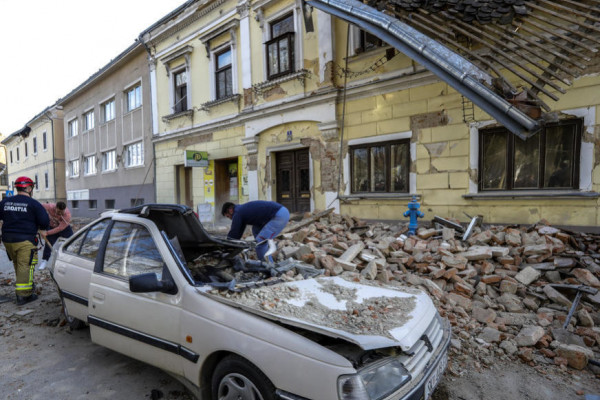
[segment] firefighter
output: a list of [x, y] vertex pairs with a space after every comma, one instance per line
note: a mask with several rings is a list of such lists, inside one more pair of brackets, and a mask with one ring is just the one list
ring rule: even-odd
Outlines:
[[17, 191], [17, 195], [6, 198], [0, 202], [0, 220], [2, 220], [2, 239], [9, 259], [13, 262], [16, 278], [16, 301], [18, 306], [26, 304], [37, 299], [37, 295], [34, 292], [33, 274], [38, 260], [37, 237], [38, 231], [44, 239], [49, 225], [49, 217], [43, 206], [31, 197], [34, 189], [34, 181], [25, 176], [17, 178], [14, 185]]

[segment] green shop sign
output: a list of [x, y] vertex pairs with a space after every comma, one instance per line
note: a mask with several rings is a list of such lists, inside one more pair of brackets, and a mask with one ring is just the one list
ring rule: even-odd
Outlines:
[[200, 151], [186, 150], [185, 157], [185, 167], [207, 167], [209, 164], [208, 156], [208, 152]]

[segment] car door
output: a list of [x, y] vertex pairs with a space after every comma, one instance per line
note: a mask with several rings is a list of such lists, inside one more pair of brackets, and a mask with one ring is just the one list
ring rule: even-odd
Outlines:
[[64, 302], [65, 308], [69, 315], [82, 321], [87, 321], [89, 304], [88, 299], [90, 278], [94, 268], [98, 252], [105, 232], [111, 221], [110, 219], [104, 219], [81, 232], [78, 232], [74, 238], [59, 249], [53, 270], [53, 276], [60, 290], [60, 295]]
[[113, 221], [109, 233], [105, 237], [94, 270], [90, 279], [89, 296], [89, 321], [92, 341], [99, 344], [171, 372], [181, 374], [183, 357], [179, 341], [180, 331], [180, 293], [172, 295], [159, 292], [143, 293], [132, 293], [129, 288], [128, 277], [138, 274], [153, 272], [160, 277], [163, 273], [166, 265], [164, 255], [171, 256], [153, 223], [122, 221]]

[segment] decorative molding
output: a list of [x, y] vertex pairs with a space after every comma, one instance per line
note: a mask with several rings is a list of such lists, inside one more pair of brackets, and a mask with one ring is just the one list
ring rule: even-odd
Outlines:
[[234, 40], [235, 34], [235, 29], [239, 27], [240, 20], [236, 18], [220, 26], [200, 37], [198, 39], [205, 47], [207, 53], [207, 57], [210, 57], [210, 53], [211, 49], [210, 45], [210, 41], [225, 33], [229, 31], [233, 41]]
[[241, 139], [243, 144], [247, 147], [248, 155], [256, 154], [258, 153], [258, 149], [259, 137], [257, 136], [254, 136], [250, 137], [246, 137]]
[[229, 96], [201, 104], [198, 108], [198, 110], [206, 111], [210, 111], [210, 109], [224, 103], [231, 102], [236, 103], [239, 107], [239, 100], [242, 96], [239, 94], [235, 94], [230, 96]]
[[247, 0], [242, 3], [239, 3], [236, 8], [238, 13], [240, 16], [240, 18], [246, 18], [250, 15], [249, 14], [251, 8], [250, 3], [251, 2]]
[[263, 95], [263, 92], [273, 87], [285, 82], [296, 79], [301, 82], [304, 87], [305, 81], [311, 74], [307, 69], [303, 69], [275, 79], [274, 79], [259, 83], [252, 86], [252, 89], [257, 96]]
[[317, 124], [317, 128], [318, 127], [325, 141], [333, 141], [339, 139], [339, 121], [331, 121]]
[[172, 120], [181, 117], [187, 116], [191, 117], [193, 114], [193, 109], [167, 115], [162, 117], [162, 121], [165, 123], [168, 123]]
[[182, 48], [161, 58], [160, 60], [164, 65], [168, 76], [170, 77], [171, 69], [169, 64], [177, 58], [184, 57], [186, 66], [190, 64], [190, 56], [194, 48], [193, 46], [187, 45]]

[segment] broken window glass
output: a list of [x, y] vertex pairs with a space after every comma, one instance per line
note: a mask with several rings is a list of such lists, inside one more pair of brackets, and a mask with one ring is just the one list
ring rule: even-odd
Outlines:
[[356, 149], [352, 151], [352, 192], [368, 192], [368, 170], [367, 149]]
[[385, 147], [372, 147], [370, 157], [371, 156], [370, 163], [371, 161], [371, 192], [386, 192], [386, 166]]
[[514, 176], [513, 187], [516, 188], [537, 188], [539, 180], [539, 135], [536, 135], [525, 141], [519, 138], [515, 138]]
[[408, 182], [409, 172], [405, 165], [406, 161], [409, 157], [409, 146], [405, 144], [403, 145], [393, 144], [395, 145], [391, 145], [390, 159], [391, 172], [390, 170], [392, 188], [391, 189], [392, 192], [408, 192]]
[[493, 128], [480, 131], [480, 164], [479, 189], [483, 191], [488, 190], [549, 189], [578, 189], [579, 156], [581, 143], [581, 133], [583, 124], [581, 119], [571, 119], [547, 125], [539, 132], [525, 141], [510, 133], [504, 128]]
[[497, 132], [483, 135], [482, 180], [481, 182], [483, 189], [505, 189], [506, 179], [507, 137], [506, 132]]

